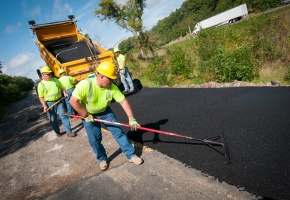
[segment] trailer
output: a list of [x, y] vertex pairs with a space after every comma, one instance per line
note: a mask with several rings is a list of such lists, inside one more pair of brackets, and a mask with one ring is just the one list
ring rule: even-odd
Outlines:
[[245, 16], [248, 15], [248, 11], [246, 3], [236, 7], [221, 13], [204, 20], [197, 23], [194, 28], [193, 34], [197, 34], [201, 29], [205, 29], [211, 27], [223, 25], [229, 23], [233, 23], [240, 20]]

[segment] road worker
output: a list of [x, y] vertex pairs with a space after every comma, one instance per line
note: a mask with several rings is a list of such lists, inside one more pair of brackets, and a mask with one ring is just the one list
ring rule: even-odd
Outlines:
[[71, 96], [73, 91], [74, 91], [75, 85], [76, 85], [78, 81], [73, 77], [69, 76], [67, 76], [65, 71], [63, 70], [65, 69], [59, 69], [58, 72], [60, 76], [59, 81], [61, 82], [65, 89], [68, 96], [65, 99], [67, 109], [67, 113], [70, 115], [74, 114], [73, 111], [73, 109], [69, 101], [70, 101]]
[[[131, 127], [131, 130], [136, 130], [139, 125], [135, 119], [130, 105], [128, 101], [116, 85], [111, 82], [117, 78], [115, 65], [108, 61], [104, 61], [96, 68], [96, 77], [83, 80], [78, 83], [72, 95], [70, 102], [72, 106], [80, 115], [84, 117], [83, 123], [91, 146], [96, 155], [97, 160], [100, 162], [100, 167], [102, 171], [106, 170], [109, 165], [106, 152], [101, 142], [102, 140], [101, 123], [94, 121], [94, 118], [116, 122], [117, 122], [115, 115], [109, 106], [113, 99], [121, 105], [129, 119], [129, 123]], [[141, 165], [144, 161], [139, 157], [137, 156], [134, 149], [127, 136], [119, 126], [106, 123], [104, 123], [105, 127], [110, 131], [129, 161], [137, 165]]]
[[74, 137], [76, 136], [72, 131], [69, 119], [65, 116], [63, 116], [64, 112], [64, 106], [62, 102], [62, 101], [54, 106], [50, 109], [48, 111], [48, 108], [56, 102], [62, 97], [62, 92], [65, 97], [67, 97], [68, 96], [63, 86], [60, 81], [56, 78], [51, 76], [54, 74], [50, 67], [49, 68], [47, 65], [42, 67], [41, 71], [42, 75], [42, 80], [38, 85], [37, 90], [38, 88], [38, 93], [39, 99], [43, 107], [45, 113], [46, 112], [47, 112], [48, 118], [53, 129], [58, 137], [60, 137], [61, 136], [60, 129], [58, 124], [57, 115], [58, 114], [64, 126], [66, 134], [70, 137]]
[[126, 67], [126, 61], [125, 56], [120, 53], [120, 49], [117, 47], [113, 49], [116, 56], [118, 64], [118, 71], [120, 75], [121, 79], [122, 82], [124, 86], [124, 90], [123, 93], [126, 94], [126, 93], [135, 92], [133, 83], [128, 67]]

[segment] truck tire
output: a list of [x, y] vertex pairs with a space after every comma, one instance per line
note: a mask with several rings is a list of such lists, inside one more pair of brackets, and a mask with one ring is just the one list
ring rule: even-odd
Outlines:
[[135, 92], [139, 92], [143, 87], [143, 86], [140, 80], [138, 79], [134, 79], [133, 81], [134, 89], [137, 91]]

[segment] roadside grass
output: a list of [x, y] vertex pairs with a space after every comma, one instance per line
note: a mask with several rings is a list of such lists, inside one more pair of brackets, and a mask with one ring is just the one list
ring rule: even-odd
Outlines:
[[221, 83], [237, 81], [268, 83], [271, 80], [277, 80], [283, 85], [290, 85], [290, 29], [289, 24], [290, 20], [290, 6], [276, 11], [255, 16], [234, 24], [202, 30], [197, 37], [179, 42], [165, 48], [168, 53], [164, 56], [157, 56], [154, 60], [150, 59], [135, 59], [132, 57], [128, 62], [129, 67], [135, 78], [140, 79], [144, 87], [158, 87], [166, 85], [171, 86], [177, 84], [201, 84], [205, 82], [213, 81]]

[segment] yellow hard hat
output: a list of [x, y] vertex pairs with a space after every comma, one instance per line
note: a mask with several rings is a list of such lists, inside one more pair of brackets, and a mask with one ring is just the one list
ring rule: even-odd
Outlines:
[[114, 48], [114, 53], [119, 52], [120, 52], [120, 49], [117, 47]]
[[109, 78], [114, 80], [117, 79], [116, 70], [115, 66], [110, 62], [109, 61], [105, 61], [103, 62], [99, 65], [98, 66], [96, 70], [99, 73]]
[[41, 73], [52, 73], [53, 71], [52, 72], [51, 68], [46, 65], [41, 68]]
[[60, 75], [65, 72], [63, 69], [59, 69], [58, 71], [59, 75]]

